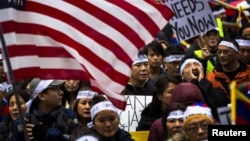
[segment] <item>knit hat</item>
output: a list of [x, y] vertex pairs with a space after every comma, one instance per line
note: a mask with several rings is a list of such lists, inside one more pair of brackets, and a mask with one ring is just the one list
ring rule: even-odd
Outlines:
[[212, 123], [214, 123], [212, 115], [211, 110], [207, 105], [201, 102], [198, 102], [190, 106], [187, 106], [187, 107], [184, 113], [184, 118], [185, 116], [184, 123], [184, 127], [185, 129], [187, 125], [192, 119], [199, 118], [203, 118], [207, 120]]
[[170, 102], [172, 103], [179, 102], [177, 103], [182, 103], [187, 106], [192, 104], [196, 102], [205, 102], [202, 94], [200, 90], [197, 86], [192, 83], [188, 82], [183, 82], [178, 84], [177, 84], [173, 90], [172, 97], [171, 95]]

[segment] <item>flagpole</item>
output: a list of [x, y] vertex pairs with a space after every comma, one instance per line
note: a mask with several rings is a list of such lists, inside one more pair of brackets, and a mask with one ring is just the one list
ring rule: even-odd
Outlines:
[[216, 2], [220, 4], [226, 8], [228, 8], [232, 9], [237, 10], [237, 8], [227, 3], [220, 0], [213, 0]]
[[25, 141], [29, 141], [28, 135], [27, 132], [26, 125], [24, 121], [24, 115], [22, 114], [21, 103], [19, 97], [18, 91], [17, 90], [17, 86], [15, 80], [14, 75], [12, 71], [11, 62], [10, 64], [9, 56], [7, 50], [6, 45], [3, 34], [2, 28], [0, 25], [0, 39], [2, 46], [3, 56], [4, 58], [2, 59], [5, 59], [6, 63], [8, 69], [9, 79], [13, 87], [15, 98], [16, 96], [17, 107], [18, 105], [18, 110], [20, 114], [19, 113], [21, 120], [21, 121], [23, 128], [24, 137]]
[[237, 82], [233, 81], [231, 83], [230, 89], [231, 87], [231, 94], [230, 92], [231, 97], [230, 95], [231, 103], [231, 124], [234, 125], [235, 125], [236, 121], [236, 89], [235, 91], [236, 87], [236, 83]]

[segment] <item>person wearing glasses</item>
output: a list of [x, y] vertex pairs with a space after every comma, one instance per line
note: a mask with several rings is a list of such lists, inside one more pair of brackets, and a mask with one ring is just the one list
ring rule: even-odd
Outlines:
[[219, 62], [215, 67], [213, 71], [213, 72], [207, 74], [206, 77], [212, 84], [213, 88], [224, 91], [224, 92], [228, 99], [228, 103], [229, 105], [230, 97], [230, 91], [229, 84], [234, 80], [236, 81], [237, 85], [244, 82], [249, 81], [250, 81], [250, 66], [245, 64], [239, 60], [238, 56], [239, 52], [239, 44], [234, 40], [222, 40], [219, 44], [217, 53]]
[[31, 99], [26, 103], [27, 107], [26, 125], [29, 140], [38, 141], [52, 141], [57, 140], [64, 141], [68, 140], [74, 129], [78, 128], [78, 120], [76, 114], [73, 110], [65, 108], [62, 104], [63, 91], [60, 88], [64, 81], [60, 80], [44, 80], [37, 78], [33, 78], [30, 83], [30, 89]]
[[192, 105], [188, 106], [187, 107], [184, 113], [184, 121], [183, 125], [184, 127], [184, 131], [188, 140], [189, 141], [198, 141], [207, 140], [208, 138], [208, 126], [211, 125], [215, 124], [214, 120], [211, 113], [211, 109], [205, 104], [200, 102], [197, 102]]

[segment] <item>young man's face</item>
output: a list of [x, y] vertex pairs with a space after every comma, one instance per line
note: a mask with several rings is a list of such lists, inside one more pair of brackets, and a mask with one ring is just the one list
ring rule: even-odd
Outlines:
[[223, 45], [220, 45], [218, 48], [217, 54], [220, 64], [226, 66], [235, 65], [232, 63], [238, 60], [238, 53], [233, 50], [233, 49]]
[[164, 66], [166, 69], [166, 73], [167, 71], [168, 75], [171, 75], [175, 77], [179, 77], [180, 76], [179, 71], [179, 69], [180, 61], [175, 61], [171, 62], [164, 62]]
[[249, 47], [244, 46], [240, 46], [238, 56], [240, 60], [246, 64], [250, 64], [250, 47], [248, 46]]
[[149, 48], [147, 56], [148, 58], [148, 62], [151, 68], [152, 67], [160, 67], [162, 65], [163, 57], [162, 55], [155, 52], [150, 49]]
[[44, 100], [47, 104], [47, 106], [53, 107], [57, 107], [62, 105], [63, 92], [60, 88], [59, 86], [57, 86], [49, 88], [42, 93], [43, 95]]

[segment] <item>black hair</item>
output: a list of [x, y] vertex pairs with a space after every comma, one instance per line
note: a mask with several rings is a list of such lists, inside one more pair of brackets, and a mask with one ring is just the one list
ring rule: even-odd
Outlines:
[[250, 23], [245, 23], [247, 24], [243, 24], [243, 26], [239, 29], [238, 36], [238, 37], [242, 37], [243, 30], [247, 29], [245, 28], [250, 28]]
[[149, 49], [153, 51], [157, 54], [163, 55], [162, 56], [163, 58], [164, 54], [164, 49], [159, 41], [155, 40], [146, 45], [143, 49], [144, 50], [146, 55], [148, 55]]
[[[27, 102], [30, 98], [30, 96], [28, 92], [22, 89], [18, 88], [17, 89], [17, 93], [20, 97], [21, 95], [21, 99], [22, 97], [24, 101]], [[11, 96], [15, 95], [16, 92], [12, 89], [13, 90], [10, 90], [7, 94], [7, 100], [9, 104], [9, 101], [11, 97]]]
[[86, 136], [92, 136], [98, 139], [99, 139], [99, 136], [94, 132], [92, 131], [94, 130], [92, 130], [87, 127], [78, 127], [78, 128], [74, 130], [70, 136], [69, 141], [75, 141], [80, 138]]
[[146, 113], [144, 112], [150, 112], [146, 114], [154, 115], [152, 116], [160, 118], [161, 117], [163, 112], [162, 109], [162, 104], [160, 103], [163, 103], [159, 100], [157, 95], [159, 94], [163, 94], [163, 93], [165, 89], [169, 84], [169, 83], [173, 83], [178, 84], [178, 80], [177, 82], [176, 80], [171, 78], [166, 75], [160, 75], [157, 79], [154, 86], [154, 90], [152, 99], [148, 106], [142, 111], [142, 115]]
[[25, 78], [27, 79], [23, 79], [20, 81], [18, 83], [19, 88], [23, 89], [24, 90], [25, 90], [27, 86], [31, 81], [32, 80], [34, 79], [32, 78]]
[[179, 44], [170, 44], [164, 51], [164, 57], [177, 54], [183, 54], [184, 56], [185, 52], [185, 51], [183, 47]]
[[107, 99], [104, 95], [95, 95], [92, 99], [92, 106], [93, 106], [98, 103], [104, 101], [108, 100]]

